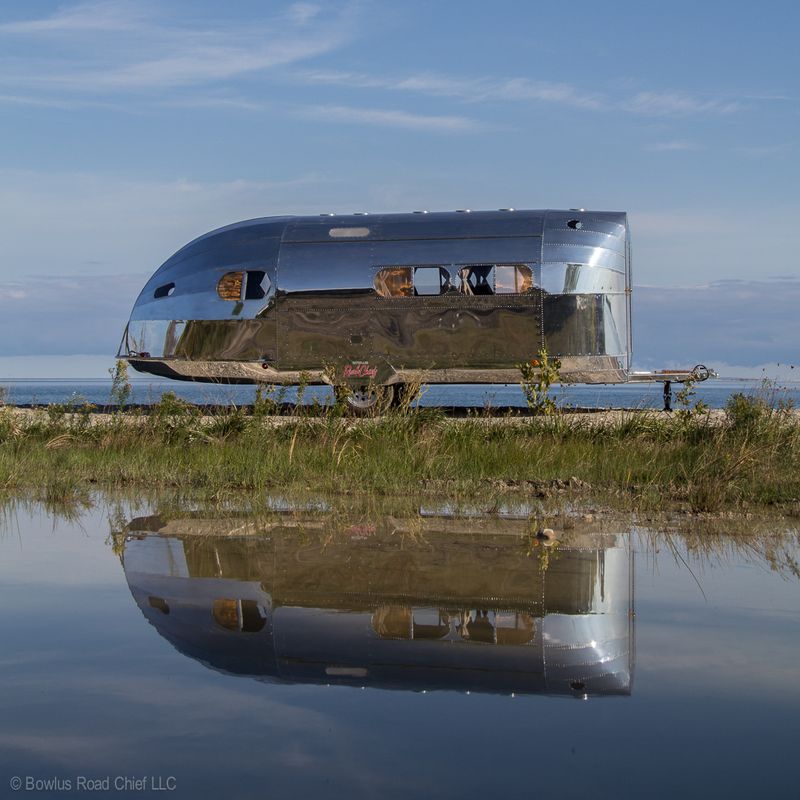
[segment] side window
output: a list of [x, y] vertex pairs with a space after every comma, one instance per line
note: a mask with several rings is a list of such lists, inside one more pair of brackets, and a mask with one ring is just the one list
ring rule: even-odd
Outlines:
[[[381, 268], [376, 274], [374, 280], [375, 291], [381, 296], [387, 298], [396, 297], [435, 296], [444, 294], [452, 290], [451, 273], [443, 266], [398, 266]], [[523, 294], [531, 290], [534, 284], [533, 271], [528, 265], [488, 264], [457, 267], [460, 284], [459, 292], [466, 295], [484, 296], [498, 294]]]
[[462, 294], [481, 296], [494, 294], [494, 265], [471, 265], [473, 266], [464, 267], [459, 270], [459, 274], [461, 281], [461, 285], [460, 290]]
[[236, 632], [253, 633], [263, 629], [267, 620], [265, 613], [255, 600], [247, 599], [242, 600], [223, 598], [214, 599], [212, 610], [212, 615], [216, 623], [225, 629]]
[[175, 283], [173, 282], [161, 286], [155, 289], [153, 297], [157, 299], [171, 296], [175, 289]]
[[526, 265], [490, 264], [486, 265], [474, 265], [463, 267], [458, 271], [461, 281], [460, 292], [469, 295], [519, 294], [527, 293], [533, 286], [533, 271]]
[[258, 300], [264, 298], [270, 289], [271, 283], [265, 271], [247, 271], [245, 284], [244, 299], [247, 300], [254, 299]]
[[410, 297], [414, 295], [413, 280], [413, 267], [389, 267], [380, 270], [375, 276], [374, 281], [374, 287], [376, 291], [380, 296], [388, 298], [393, 297]]
[[533, 285], [533, 274], [531, 268], [525, 265], [501, 265], [499, 264], [495, 266], [495, 294], [523, 294], [529, 291]]
[[448, 291], [450, 287], [450, 276], [448, 271], [442, 267], [435, 266], [433, 267], [414, 267], [413, 282], [414, 292], [416, 296], [433, 295], [441, 295]]
[[240, 301], [244, 276], [244, 272], [230, 272], [222, 276], [217, 285], [217, 292], [220, 298], [227, 301]]
[[242, 300], [263, 299], [269, 291], [271, 284], [265, 271], [249, 270], [243, 271], [229, 272], [222, 276], [217, 285], [217, 292], [219, 297], [224, 300], [238, 302]]

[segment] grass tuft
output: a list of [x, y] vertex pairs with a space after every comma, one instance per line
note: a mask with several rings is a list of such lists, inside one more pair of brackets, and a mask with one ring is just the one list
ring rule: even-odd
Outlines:
[[614, 497], [623, 505], [646, 510], [672, 500], [696, 512], [779, 504], [794, 509], [800, 502], [800, 426], [795, 412], [782, 405], [774, 407], [760, 397], [733, 396], [724, 414], [665, 414], [654, 412], [622, 412], [599, 421], [595, 415], [553, 414], [512, 419], [478, 417], [447, 419], [439, 410], [406, 405], [382, 415], [357, 420], [346, 417], [338, 407], [320, 408], [314, 416], [272, 417], [266, 396], [252, 411], [236, 407], [207, 418], [197, 408], [168, 392], [148, 415], [132, 409], [101, 417], [80, 402], [25, 413], [0, 407], [0, 492], [37, 488], [56, 498], [86, 487], [199, 490], [210, 496], [224, 496], [232, 492], [274, 490], [344, 493], [368, 492], [389, 497], [428, 491], [466, 497], [497, 493], [523, 493], [536, 496], [575, 487]]

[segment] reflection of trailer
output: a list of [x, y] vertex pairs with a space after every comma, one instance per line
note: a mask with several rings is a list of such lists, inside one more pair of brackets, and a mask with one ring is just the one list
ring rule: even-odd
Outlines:
[[519, 381], [518, 363], [532, 359], [542, 348], [560, 359], [562, 380], [586, 383], [619, 383], [631, 380], [681, 381], [692, 377], [692, 372], [631, 374], [631, 263], [627, 214], [614, 212], [505, 210], [496, 212], [472, 212], [265, 218], [235, 224], [201, 236], [168, 259], [147, 282], [134, 307], [118, 354], [140, 371], [187, 380], [251, 383], [296, 383], [303, 372], [310, 383], [347, 382], [368, 404], [379, 392], [388, 393], [408, 382], [443, 383], [503, 383]]
[[438, 531], [436, 521], [426, 521], [424, 544], [405, 539], [401, 547], [394, 526], [379, 528], [370, 535], [347, 536], [324, 527], [318, 529], [277, 525], [270, 533], [231, 534], [231, 520], [157, 519], [133, 520], [125, 540], [123, 565], [132, 595], [148, 621], [181, 652], [215, 669], [268, 681], [336, 684], [412, 690], [438, 689], [500, 693], [539, 693], [579, 696], [630, 694], [634, 664], [632, 553], [623, 536], [576, 535], [574, 545], [565, 540], [545, 563], [541, 551], [531, 553], [528, 537], [503, 532], [503, 523], [496, 523], [494, 532]]

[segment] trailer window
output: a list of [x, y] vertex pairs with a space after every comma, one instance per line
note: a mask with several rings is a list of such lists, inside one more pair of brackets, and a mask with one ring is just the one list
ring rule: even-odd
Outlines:
[[522, 294], [527, 292], [533, 287], [533, 274], [531, 268], [525, 265], [501, 265], [499, 264], [495, 266], [494, 274], [496, 294]]
[[271, 284], [268, 278], [265, 271], [252, 271], [248, 270], [246, 274], [246, 278], [244, 300], [257, 299], [263, 299], [270, 288]]
[[462, 268], [459, 272], [461, 283], [460, 289], [461, 293], [468, 295], [490, 295], [494, 294], [494, 265], [475, 265]]
[[526, 265], [489, 264], [465, 266], [458, 271], [461, 280], [460, 293], [470, 295], [521, 294], [528, 292], [533, 286], [533, 273], [530, 267]]
[[382, 297], [410, 297], [414, 295], [413, 278], [413, 267], [390, 267], [382, 269], [375, 275], [374, 282], [375, 291]]
[[214, 600], [212, 608], [212, 614], [215, 622], [225, 629], [236, 632], [253, 633], [258, 632], [264, 628], [267, 619], [264, 611], [255, 600], [249, 599], [238, 600], [238, 599], [219, 598]]
[[448, 271], [441, 267], [415, 267], [413, 277], [413, 286], [415, 295], [419, 296], [444, 294], [450, 287], [450, 276]]
[[249, 270], [245, 272], [241, 271], [226, 273], [219, 281], [217, 285], [217, 293], [221, 299], [234, 302], [238, 302], [242, 300], [259, 300], [264, 298], [271, 287], [271, 283], [265, 271], [257, 270]]
[[153, 297], [157, 299], [170, 296], [173, 294], [175, 287], [175, 282], [166, 284], [155, 289]]
[[244, 276], [244, 272], [232, 272], [224, 274], [217, 284], [217, 293], [221, 299], [229, 301], [240, 301], [242, 294], [242, 288]]

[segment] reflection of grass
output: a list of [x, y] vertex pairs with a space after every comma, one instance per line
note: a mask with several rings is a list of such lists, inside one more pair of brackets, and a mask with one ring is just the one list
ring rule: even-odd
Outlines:
[[90, 486], [156, 488], [170, 487], [220, 498], [244, 490], [276, 489], [395, 495], [428, 491], [462, 497], [518, 492], [534, 495], [589, 485], [596, 494], [617, 498], [618, 503], [636, 508], [658, 508], [666, 501], [677, 501], [696, 511], [748, 505], [797, 505], [800, 494], [800, 425], [791, 411], [736, 397], [724, 418], [631, 412], [600, 423], [560, 414], [507, 423], [478, 417], [452, 421], [429, 409], [409, 409], [366, 420], [349, 420], [333, 409], [319, 416], [278, 420], [238, 409], [203, 419], [196, 408], [168, 395], [147, 416], [132, 411], [90, 420], [82, 408], [75, 413], [44, 411], [25, 416], [8, 409], [0, 411], [0, 492], [36, 488], [54, 500]]

